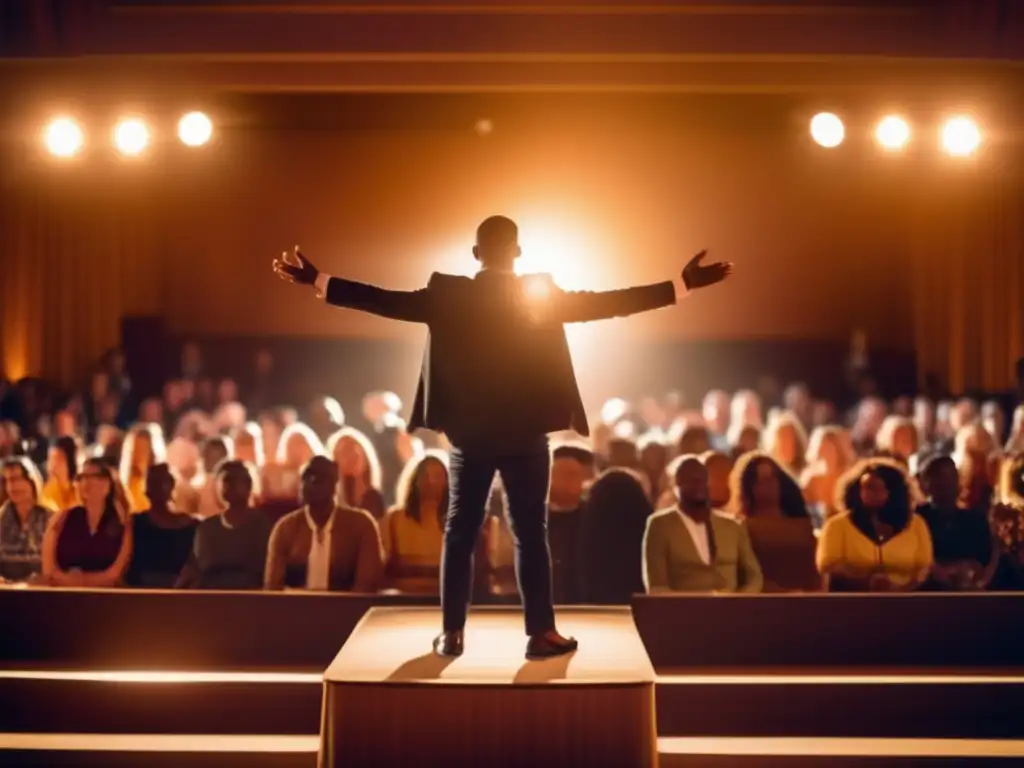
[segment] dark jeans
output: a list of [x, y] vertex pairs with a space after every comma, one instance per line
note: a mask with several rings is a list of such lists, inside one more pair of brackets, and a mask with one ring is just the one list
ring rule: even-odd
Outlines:
[[515, 545], [517, 581], [524, 608], [527, 635], [539, 634], [554, 628], [550, 554], [547, 535], [547, 497], [549, 485], [550, 459], [547, 438], [541, 438], [534, 447], [514, 455], [496, 455], [488, 450], [453, 447], [450, 456], [450, 489], [441, 565], [441, 597], [444, 631], [462, 630], [465, 624], [472, 586], [473, 554], [485, 516], [486, 504], [495, 473], [500, 472], [507, 496], [510, 527]]

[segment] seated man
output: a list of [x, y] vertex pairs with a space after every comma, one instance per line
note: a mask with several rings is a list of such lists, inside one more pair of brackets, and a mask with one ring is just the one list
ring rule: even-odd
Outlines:
[[282, 517], [273, 528], [269, 542], [264, 585], [266, 589], [301, 588], [324, 591], [376, 592], [380, 586], [383, 573], [383, 551], [377, 523], [368, 512], [337, 505], [335, 499], [339, 476], [336, 464], [325, 456], [315, 456], [303, 469], [301, 479], [302, 496], [305, 506]]
[[743, 523], [711, 510], [707, 469], [697, 456], [686, 456], [678, 465], [674, 478], [677, 506], [657, 512], [648, 519], [644, 539], [644, 580], [647, 593], [672, 592], [734, 592], [759, 593], [763, 583], [762, 573]]

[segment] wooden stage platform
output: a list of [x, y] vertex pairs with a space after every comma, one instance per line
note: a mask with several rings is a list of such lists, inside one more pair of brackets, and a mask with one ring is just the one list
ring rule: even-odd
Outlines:
[[472, 612], [466, 628], [466, 654], [455, 660], [436, 657], [430, 643], [442, 624], [439, 610], [434, 608], [375, 608], [368, 611], [325, 674], [321, 762], [324, 767], [367, 765], [410, 766], [427, 756], [439, 765], [644, 767], [656, 765], [657, 745], [654, 694], [655, 675], [628, 608], [564, 609], [559, 616], [561, 632], [581, 637], [581, 648], [573, 654], [537, 662], [524, 659], [525, 637], [520, 609], [489, 608]]

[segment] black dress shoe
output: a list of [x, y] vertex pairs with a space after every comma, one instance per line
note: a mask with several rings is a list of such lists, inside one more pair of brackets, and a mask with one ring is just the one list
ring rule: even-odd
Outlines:
[[560, 656], [576, 651], [578, 647], [578, 641], [574, 638], [564, 638], [559, 636], [557, 640], [550, 637], [546, 634], [530, 636], [526, 650], [526, 658], [530, 660], [536, 660]]
[[445, 631], [438, 635], [433, 641], [433, 650], [438, 656], [451, 658], [463, 655], [463, 631]]

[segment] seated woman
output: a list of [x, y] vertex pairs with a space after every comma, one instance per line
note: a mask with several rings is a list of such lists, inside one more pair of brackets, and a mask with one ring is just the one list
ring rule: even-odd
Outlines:
[[201, 522], [196, 530], [192, 551], [175, 585], [181, 588], [236, 590], [261, 589], [271, 527], [270, 519], [252, 505], [256, 489], [255, 470], [241, 461], [229, 460], [221, 463], [214, 474], [214, 480], [221, 502], [222, 512]]
[[806, 466], [800, 478], [801, 489], [814, 519], [816, 528], [820, 528], [825, 520], [837, 513], [836, 486], [838, 480], [848, 470], [852, 457], [848, 451], [849, 433], [840, 427], [832, 426], [814, 428], [808, 445]]
[[910, 458], [918, 452], [919, 444], [919, 433], [912, 420], [904, 416], [892, 414], [884, 419], [876, 437], [876, 450], [881, 455], [892, 457], [905, 466], [909, 464]]
[[149, 509], [149, 501], [145, 494], [146, 477], [150, 466], [166, 461], [166, 449], [162, 429], [158, 424], [145, 424], [134, 427], [128, 434], [122, 446], [120, 469], [120, 479], [129, 504], [129, 512], [136, 513]]
[[324, 454], [324, 448], [320, 440], [309, 426], [301, 422], [290, 423], [282, 432], [279, 440], [275, 462], [266, 464], [262, 477], [263, 499], [270, 502], [285, 501], [292, 503], [298, 503], [300, 496], [301, 474], [303, 467], [315, 456]]
[[59, 438], [50, 448], [47, 459], [47, 480], [42, 489], [41, 503], [55, 511], [62, 511], [81, 504], [75, 481], [78, 472], [79, 450], [77, 441], [72, 437], [67, 436]]
[[827, 577], [830, 591], [914, 591], [927, 579], [934, 561], [931, 537], [924, 519], [913, 511], [913, 494], [911, 482], [902, 466], [893, 460], [875, 458], [858, 463], [840, 482], [844, 510], [826, 522], [818, 542], [817, 561], [819, 571]]
[[150, 508], [146, 511], [132, 516], [133, 540], [133, 553], [127, 576], [128, 586], [148, 588], [172, 588], [191, 552], [198, 523], [194, 518], [176, 509], [172, 501], [176, 485], [176, 479], [167, 464], [154, 464], [148, 471], [146, 485], [146, 494], [150, 501]]
[[369, 593], [378, 591], [383, 575], [383, 557], [380, 536], [376, 522], [365, 510], [339, 506], [336, 501], [337, 487], [339, 479], [337, 465], [325, 456], [315, 456], [302, 471], [302, 498], [305, 506], [281, 518], [274, 527], [266, 561], [264, 586], [269, 590], [291, 588]]
[[816, 542], [813, 527], [799, 487], [794, 479], [773, 459], [764, 453], [752, 452], [743, 455], [737, 462], [731, 475], [733, 514], [745, 523], [752, 547], [763, 572], [763, 592], [818, 591], [823, 585], [815, 563]]
[[349, 427], [345, 427], [333, 433], [328, 439], [325, 447], [327, 453], [335, 462], [339, 470], [341, 497], [349, 507], [367, 510], [377, 521], [384, 516], [384, 498], [380, 490], [382, 481], [381, 466], [373, 445], [364, 433]]
[[932, 538], [935, 564], [928, 585], [938, 590], [961, 591], [985, 589], [992, 581], [998, 562], [986, 513], [959, 505], [960, 479], [956, 464], [950, 456], [934, 455], [923, 460], [919, 475], [927, 502], [916, 509], [927, 524]]
[[100, 459], [89, 459], [84, 464], [78, 482], [82, 505], [57, 513], [47, 530], [43, 546], [43, 580], [55, 586], [92, 587], [114, 587], [121, 582], [131, 558], [132, 548], [132, 531], [127, 519], [129, 514], [127, 501], [113, 469]]
[[38, 470], [26, 457], [13, 457], [2, 461], [2, 488], [0, 494], [5, 500], [0, 508], [0, 581], [13, 582], [30, 582], [38, 579], [42, 566], [42, 553], [44, 536], [53, 514], [52, 510], [41, 504], [40, 490], [42, 483]]
[[442, 452], [430, 451], [408, 463], [400, 478], [396, 495], [401, 501], [400, 505], [390, 510], [381, 522], [381, 536], [386, 564], [385, 586], [402, 592], [422, 594], [439, 594], [439, 578], [444, 526], [448, 507], [448, 477], [447, 458]]
[[[221, 497], [217, 475], [217, 468], [225, 461], [235, 458], [233, 441], [228, 436], [216, 435], [203, 440], [200, 450], [199, 470], [188, 486], [190, 492], [178, 492], [177, 500], [186, 504], [187, 512], [201, 520], [219, 515], [223, 508], [223, 501]], [[248, 468], [253, 465], [245, 464]]]
[[992, 436], [977, 422], [973, 422], [959, 429], [955, 435], [953, 458], [959, 469], [961, 477], [961, 503], [968, 508], [983, 510], [988, 510], [994, 497], [999, 475], [1000, 459], [998, 447]]
[[763, 451], [787, 472], [797, 475], [804, 469], [808, 442], [806, 432], [798, 417], [790, 411], [778, 411], [769, 417], [769, 422], [762, 436]]
[[643, 541], [648, 519], [654, 511], [639, 474], [626, 469], [613, 468], [606, 471], [594, 482], [584, 503], [580, 534], [579, 571], [581, 582], [577, 591], [584, 603], [628, 605], [632, 595], [644, 591], [643, 568]]

